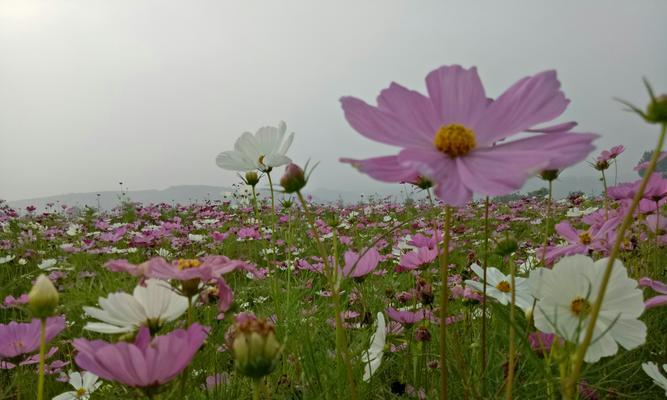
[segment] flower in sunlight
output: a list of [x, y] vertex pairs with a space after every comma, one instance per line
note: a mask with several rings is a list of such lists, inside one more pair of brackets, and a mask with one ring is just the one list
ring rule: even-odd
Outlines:
[[288, 164], [292, 160], [286, 154], [293, 140], [294, 133], [291, 133], [285, 140], [286, 128], [286, 124], [281, 121], [277, 127], [270, 126], [262, 127], [254, 134], [245, 131], [237, 140], [233, 150], [220, 153], [216, 158], [216, 162], [219, 167], [223, 169], [237, 171], [243, 171], [259, 170], [264, 172], [268, 172], [273, 168]]
[[[529, 281], [533, 294], [538, 300], [533, 314], [536, 327], [542, 332], [553, 333], [572, 343], [581, 343], [590, 322], [589, 315], [599, 292], [608, 258], [597, 260], [581, 255], [563, 257], [552, 269], [541, 268], [530, 272]], [[615, 260], [609, 282], [595, 327], [593, 339], [587, 350], [584, 360], [588, 362], [596, 362], [602, 357], [610, 356], [617, 353], [619, 344], [626, 349], [632, 349], [646, 342], [647, 326], [637, 318], [644, 312], [642, 291], [637, 287], [637, 281], [628, 277], [626, 269], [621, 261]]]
[[[372, 140], [404, 148], [396, 156], [380, 157], [363, 160], [340, 159], [376, 179], [387, 182], [411, 181], [416, 176], [421, 176], [434, 183], [436, 196], [450, 205], [460, 206], [471, 200], [474, 193], [493, 196], [508, 194], [520, 188], [529, 177], [543, 169], [563, 168], [583, 160], [593, 149], [591, 143], [598, 135], [568, 132], [575, 123], [565, 123], [550, 127], [536, 128], [538, 124], [548, 122], [560, 116], [565, 110], [569, 102], [560, 89], [560, 84], [554, 71], [547, 71], [519, 80], [495, 100], [488, 99], [475, 68], [466, 69], [456, 65], [440, 67], [427, 75], [426, 80], [428, 96], [393, 83], [378, 96], [376, 108], [355, 97], [342, 97], [341, 102], [347, 121], [356, 131]], [[498, 143], [508, 137], [524, 131], [535, 132], [540, 134], [506, 143]]]
[[89, 399], [91, 394], [99, 388], [102, 384], [102, 382], [98, 382], [99, 377], [92, 373], [85, 371], [83, 373], [72, 371], [68, 372], [68, 383], [76, 390], [63, 393], [53, 398], [52, 400], [66, 400]]
[[132, 295], [122, 292], [112, 293], [106, 298], [99, 297], [99, 304], [101, 308], [83, 307], [85, 314], [103, 322], [90, 322], [85, 325], [84, 329], [96, 332], [113, 334], [118, 333], [132, 332], [142, 326], [148, 326], [152, 332], [156, 332], [167, 322], [173, 321], [179, 317], [187, 310], [188, 304], [187, 298], [174, 292], [170, 285], [160, 280], [154, 279], [148, 279], [145, 286], [138, 285], [134, 290]]
[[[511, 304], [512, 291], [511, 276], [503, 274], [501, 271], [493, 267], [487, 267], [487, 277], [486, 294], [491, 297], [497, 300], [500, 304], [505, 305]], [[515, 305], [525, 311], [531, 310], [533, 301], [527, 279], [520, 277], [515, 277]], [[466, 280], [465, 284], [481, 293], [483, 292], [483, 282], [472, 280]], [[470, 268], [482, 281], [484, 274], [483, 268], [476, 264], [472, 264]]]

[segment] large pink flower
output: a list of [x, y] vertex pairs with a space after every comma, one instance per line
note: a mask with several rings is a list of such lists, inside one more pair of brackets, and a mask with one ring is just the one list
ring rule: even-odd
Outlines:
[[190, 362], [197, 351], [202, 345], [207, 335], [207, 329], [195, 323], [186, 330], [180, 329], [173, 331], [166, 335], [151, 339], [149, 331], [146, 327], [142, 327], [133, 344], [124, 342], [112, 343], [100, 340], [74, 339], [73, 344], [79, 353], [75, 356], [76, 365], [105, 379], [119, 382], [127, 386], [144, 388], [158, 386], [171, 380], [181, 373]]
[[[39, 346], [41, 323], [39, 319], [35, 318], [29, 323], [18, 323], [12, 320], [8, 325], [0, 324], [0, 359], [9, 359], [37, 351]], [[64, 316], [56, 316], [47, 318], [46, 327], [46, 341], [48, 342], [65, 329], [65, 320]]]
[[[496, 100], [488, 99], [475, 68], [465, 69], [459, 66], [445, 66], [430, 72], [426, 78], [428, 97], [394, 83], [380, 93], [377, 108], [357, 98], [343, 97], [341, 102], [347, 120], [353, 128], [366, 137], [383, 143], [403, 147], [398, 155], [373, 158], [364, 160], [342, 159], [376, 179], [388, 182], [405, 181], [419, 173], [434, 183], [437, 196], [450, 205], [463, 205], [472, 198], [473, 193], [500, 195], [509, 193], [520, 188], [528, 177], [542, 169], [559, 169], [583, 160], [594, 147], [590, 144], [598, 135], [566, 132], [575, 124], [567, 123], [545, 128], [534, 128], [538, 124], [553, 120], [564, 112], [569, 102], [562, 92], [554, 71], [548, 71], [519, 80]], [[544, 133], [507, 143], [498, 144], [501, 140], [523, 131]]]

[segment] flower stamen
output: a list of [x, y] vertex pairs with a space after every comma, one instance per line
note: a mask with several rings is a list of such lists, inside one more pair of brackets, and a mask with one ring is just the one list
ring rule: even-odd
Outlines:
[[451, 124], [441, 126], [436, 133], [433, 142], [437, 149], [453, 158], [466, 155], [467, 154], [476, 147], [476, 140], [474, 131], [471, 130], [460, 124]]
[[502, 292], [507, 293], [511, 291], [511, 286], [509, 282], [503, 280], [496, 285], [496, 289], [497, 289]]
[[577, 297], [571, 301], [571, 309], [572, 313], [578, 317], [584, 316], [583, 317], [587, 316], [590, 311], [592, 307], [589, 301], [581, 297]]

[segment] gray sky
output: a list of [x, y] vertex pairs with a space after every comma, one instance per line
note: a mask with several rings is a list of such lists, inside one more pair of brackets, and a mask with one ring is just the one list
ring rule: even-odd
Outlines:
[[[423, 80], [428, 71], [445, 64], [477, 65], [488, 95], [495, 96], [519, 78], [547, 69], [556, 69], [566, 94], [573, 101], [561, 121], [577, 119], [580, 131], [592, 131], [604, 135], [597, 143], [599, 149], [622, 143], [628, 149], [619, 162], [627, 177], [643, 150], [654, 145], [658, 128], [646, 125], [611, 99], [616, 96], [644, 105], [647, 99], [640, 77], [648, 76], [658, 92], [667, 92], [667, 1], [423, 1], [278, 1], [0, 0], [0, 198], [11, 200], [64, 193], [113, 190], [121, 180], [131, 189], [163, 188], [180, 184], [229, 185], [236, 180], [235, 173], [218, 169], [213, 160], [220, 151], [231, 149], [236, 138], [244, 131], [285, 120], [296, 136], [289, 155], [300, 164], [309, 158], [322, 161], [311, 182], [312, 186], [365, 192], [386, 187], [336, 161], [340, 156], [363, 157], [395, 153], [396, 149], [362, 138], [347, 125], [337, 99], [343, 95], [353, 95], [374, 103], [375, 96], [392, 81], [425, 92]], [[582, 175], [593, 174], [584, 163], [567, 173]]]

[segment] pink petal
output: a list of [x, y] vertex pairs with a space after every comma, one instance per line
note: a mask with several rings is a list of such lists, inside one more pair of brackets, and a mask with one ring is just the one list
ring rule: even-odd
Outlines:
[[560, 89], [560, 83], [557, 78], [555, 71], [546, 71], [533, 76], [521, 79], [504, 92], [498, 99], [491, 103], [482, 117], [472, 128], [477, 134], [478, 144], [490, 144], [513, 134], [524, 131], [533, 127], [537, 124], [550, 121], [561, 115], [565, 110], [569, 102]]
[[430, 99], [416, 91], [410, 90], [396, 83], [392, 83], [388, 88], [383, 90], [377, 98], [378, 108], [386, 113], [395, 115], [407, 126], [411, 128], [415, 134], [420, 134], [427, 141], [432, 141], [436, 132], [441, 124]]
[[391, 145], [402, 146], [432, 146], [431, 141], [424, 138], [424, 135], [417, 133], [398, 116], [381, 110], [375, 107], [369, 105], [363, 101], [352, 97], [344, 97], [340, 100], [348, 123], [358, 132], [362, 135], [374, 140]]
[[429, 73], [426, 78], [426, 83], [429, 95], [440, 121], [440, 125], [456, 123], [469, 127], [473, 127], [483, 114], [487, 106], [488, 102], [484, 89], [475, 67], [466, 70], [458, 65], [441, 67]]
[[419, 175], [416, 169], [409, 164], [399, 162], [398, 157], [394, 156], [387, 156], [371, 158], [362, 160], [358, 160], [347, 158], [340, 158], [341, 162], [350, 164], [361, 172], [367, 174], [372, 178], [380, 181], [392, 183], [407, 182], [412, 182], [416, 181]]

